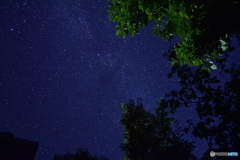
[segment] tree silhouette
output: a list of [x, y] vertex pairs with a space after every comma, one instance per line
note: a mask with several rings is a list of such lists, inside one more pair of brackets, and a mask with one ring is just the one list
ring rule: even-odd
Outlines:
[[133, 36], [146, 26], [150, 22], [155, 22], [154, 28], [152, 33], [158, 36], [162, 36], [163, 39], [170, 40], [176, 35], [180, 37], [181, 41], [168, 50], [170, 51], [164, 55], [174, 64], [180, 65], [184, 64], [198, 66], [204, 70], [216, 69], [216, 65], [211, 60], [218, 61], [220, 57], [228, 51], [234, 49], [230, 44], [230, 37], [236, 36], [240, 41], [240, 22], [239, 24], [240, 16], [240, 1], [212, 0], [203, 1], [197, 0], [160, 0], [162, 1], [156, 0], [107, 0], [111, 2], [109, 10], [110, 21], [117, 22], [119, 23], [114, 27], [117, 28], [116, 35], [120, 35], [125, 39], [127, 34]]
[[77, 152], [74, 154], [68, 152], [62, 155], [56, 154], [54, 156], [54, 160], [108, 160], [108, 158], [106, 158], [103, 156], [92, 156], [87, 149], [77, 149]]
[[181, 87], [180, 91], [172, 91], [166, 95], [165, 99], [167, 104], [169, 108], [171, 108], [172, 113], [175, 113], [176, 109], [183, 106], [188, 107], [195, 107], [200, 120], [195, 126], [190, 119], [186, 122], [191, 126], [186, 130], [186, 135], [190, 129], [193, 135], [201, 139], [205, 139], [209, 141], [209, 150], [219, 150], [223, 152], [228, 151], [235, 151], [239, 150], [240, 146], [240, 86], [240, 71], [239, 67], [234, 64], [227, 68], [225, 64], [221, 64], [222, 71], [227, 77], [231, 77], [230, 81], [226, 79], [226, 84], [222, 86], [216, 76], [211, 76], [208, 72], [198, 69], [194, 69], [187, 66], [174, 66], [168, 76], [171, 77], [175, 74], [177, 74], [180, 80], [179, 82]]
[[144, 110], [143, 106], [139, 98], [135, 106], [134, 100], [130, 100], [128, 104], [122, 104], [122, 108], [124, 112], [122, 118], [120, 122], [124, 127], [125, 131], [124, 138], [125, 143], [121, 144], [120, 147], [125, 153], [126, 156], [125, 159], [130, 160], [144, 160], [175, 159], [186, 159], [184, 160], [197, 159], [191, 153], [194, 147], [192, 142], [187, 141], [181, 138], [181, 129], [177, 126], [177, 130], [173, 131], [170, 125], [174, 122], [174, 118], [168, 117], [168, 112], [166, 104], [164, 100], [159, 102], [159, 107], [156, 108], [156, 115], [153, 114]]

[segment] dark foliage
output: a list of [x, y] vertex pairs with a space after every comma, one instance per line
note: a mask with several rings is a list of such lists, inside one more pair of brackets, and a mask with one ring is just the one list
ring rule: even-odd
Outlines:
[[92, 156], [87, 149], [77, 149], [77, 152], [75, 154], [71, 153], [68, 152], [62, 155], [57, 154], [55, 155], [54, 156], [54, 160], [108, 160], [108, 158], [106, 158], [103, 156]]
[[180, 130], [179, 126], [177, 130], [173, 131], [170, 125], [174, 122], [173, 118], [168, 117], [168, 112], [163, 99], [159, 104], [159, 107], [156, 108], [156, 115], [150, 113], [144, 110], [141, 100], [138, 100], [137, 105], [135, 105], [134, 101], [130, 100], [128, 104], [123, 104], [122, 106], [124, 113], [120, 122], [125, 128], [125, 133], [124, 135], [125, 143], [120, 145], [121, 149], [125, 152], [126, 156], [125, 158], [131, 160], [143, 160], [176, 159], [186, 159], [184, 160], [197, 159], [191, 153], [194, 148], [193, 142], [185, 141], [182, 137], [181, 128]]
[[[175, 113], [176, 109], [181, 106], [190, 107], [195, 107], [200, 120], [196, 125], [190, 124], [191, 120], [188, 120], [189, 125], [192, 130], [192, 134], [196, 137], [203, 139], [203, 138], [209, 141], [209, 148], [213, 149], [214, 145], [216, 145], [218, 150], [225, 151], [229, 150], [232, 151], [238, 151], [240, 147], [240, 89], [240, 69], [235, 65], [233, 64], [229, 67], [222, 66], [222, 72], [230, 78], [228, 81], [225, 77], [226, 82], [224, 86], [219, 84], [219, 80], [215, 77], [211, 76], [208, 72], [198, 69], [194, 69], [186, 66], [174, 66], [169, 74], [172, 76], [173, 74], [177, 74], [180, 80], [179, 82], [181, 87], [180, 91], [173, 91], [166, 95], [166, 102], [171, 110], [172, 108], [172, 113]], [[174, 101], [178, 102], [178, 105], [171, 105], [173, 100]]]

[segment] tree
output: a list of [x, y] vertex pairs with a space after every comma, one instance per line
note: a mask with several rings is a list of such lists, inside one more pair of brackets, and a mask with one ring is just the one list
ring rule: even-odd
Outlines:
[[184, 160], [197, 159], [191, 153], [194, 147], [192, 142], [187, 141], [181, 138], [181, 128], [177, 127], [175, 132], [172, 130], [171, 125], [174, 119], [168, 116], [168, 112], [164, 100], [159, 102], [159, 107], [156, 108], [156, 115], [152, 114], [149, 112], [145, 111], [141, 102], [141, 99], [138, 99], [136, 106], [134, 100], [130, 100], [128, 104], [122, 104], [122, 108], [124, 112], [120, 121], [120, 122], [124, 127], [125, 131], [124, 138], [125, 143], [121, 144], [120, 147], [125, 153], [126, 155], [125, 159], [130, 160], [144, 160], [175, 159], [186, 159]]
[[222, 72], [226, 75], [232, 79], [228, 80], [225, 78], [226, 82], [224, 86], [222, 86], [216, 76], [215, 77], [211, 76], [208, 72], [198, 69], [194, 69], [187, 66], [174, 66], [169, 74], [171, 78], [173, 74], [177, 74], [180, 80], [179, 82], [181, 87], [180, 91], [172, 91], [166, 95], [165, 99], [168, 107], [171, 108], [171, 112], [175, 114], [177, 107], [195, 107], [200, 120], [197, 124], [193, 126], [190, 118], [187, 122], [189, 125], [193, 135], [201, 139], [205, 139], [209, 141], [209, 150], [231, 151], [235, 151], [239, 150], [240, 146], [240, 101], [240, 68], [233, 64], [229, 67], [226, 67], [223, 63], [221, 66]]
[[103, 156], [92, 156], [87, 149], [77, 149], [77, 152], [74, 154], [68, 152], [62, 155], [56, 154], [54, 156], [54, 160], [108, 160], [108, 158], [106, 158]]
[[150, 22], [155, 22], [154, 28], [152, 33], [158, 36], [162, 36], [163, 39], [170, 40], [175, 36], [179, 36], [182, 40], [167, 51], [165, 55], [168, 59], [172, 61], [172, 65], [176, 64], [179, 65], [185, 64], [191, 66], [198, 66], [204, 70], [216, 69], [216, 65], [210, 60], [218, 61], [220, 57], [226, 53], [226, 51], [230, 51], [234, 49], [231, 45], [230, 41], [230, 37], [236, 36], [240, 41], [240, 2], [236, 0], [229, 1], [225, 0], [208, 0], [204, 1], [198, 0], [140, 0], [107, 0], [111, 2], [109, 10], [110, 21], [117, 22], [119, 23], [114, 27], [117, 28], [116, 35], [121, 35], [124, 39], [128, 33], [132, 36], [140, 32], [140, 29], [144, 28]]

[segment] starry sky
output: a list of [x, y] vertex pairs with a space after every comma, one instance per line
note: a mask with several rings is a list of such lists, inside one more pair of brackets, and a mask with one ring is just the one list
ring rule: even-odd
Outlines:
[[[161, 55], [178, 39], [174, 39], [171, 44], [151, 34], [152, 24], [141, 30], [141, 34], [123, 39], [115, 35], [115, 23], [109, 21], [108, 12], [109, 2], [102, 0], [41, 0], [37, 1], [21, 0], [10, 0], [0, 2], [0, 51], [1, 55], [0, 70], [0, 132], [5, 131], [13, 133], [16, 137], [40, 142], [35, 159], [40, 160], [51, 160], [56, 153], [74, 152], [78, 148], [87, 148], [91, 154], [107, 156], [110, 160], [117, 160], [123, 158], [124, 154], [118, 146], [122, 141], [123, 128], [119, 123], [122, 112], [120, 104], [127, 103], [129, 99], [141, 97], [146, 110], [153, 111], [159, 98], [170, 91], [179, 88], [176, 78], [168, 79], [167, 74], [171, 67], [170, 62]], [[197, 154], [206, 149], [206, 143], [199, 140]], [[186, 117], [186, 111], [179, 111], [178, 117]]]

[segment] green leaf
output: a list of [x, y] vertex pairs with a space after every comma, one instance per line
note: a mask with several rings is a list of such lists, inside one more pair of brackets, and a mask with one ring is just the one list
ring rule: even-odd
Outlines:
[[134, 36], [134, 31], [130, 31], [132, 32], [130, 33], [133, 38]]
[[214, 65], [209, 66], [214, 70], [218, 69], [217, 68], [217, 66], [213, 64]]
[[116, 33], [116, 35], [120, 35], [124, 32], [121, 30], [117, 30]]
[[122, 32], [122, 37], [125, 38], [126, 38], [126, 33], [124, 32]]
[[171, 64], [173, 67], [176, 63], [176, 61], [172, 60]]
[[148, 7], [145, 11], [147, 15], [151, 15], [151, 12], [149, 8]]
[[172, 12], [173, 8], [173, 7], [169, 2], [169, 10], [167, 11]]
[[213, 49], [213, 54], [214, 56], [218, 56], [218, 53], [216, 49]]
[[193, 60], [193, 64], [197, 66], [201, 65], [202, 63], [203, 62], [199, 59], [198, 59], [194, 61]]
[[153, 17], [152, 15], [149, 15], [148, 18], [149, 21], [152, 21]]
[[189, 16], [185, 13], [184, 12], [184, 17], [189, 20]]
[[131, 26], [129, 25], [127, 25], [127, 30], [131, 30]]
[[116, 25], [115, 28], [116, 29], [120, 29], [123, 28], [119, 25]]
[[142, 5], [143, 4], [139, 4], [139, 6], [138, 6], [141, 11], [144, 11], [144, 9]]
[[124, 26], [125, 22], [124, 19], [122, 19], [119, 21], [122, 26]]
[[187, 46], [187, 43], [184, 41], [182, 41], [182, 45], [185, 46]]
[[184, 13], [180, 11], [179, 14], [182, 18], [184, 17], [183, 14]]

